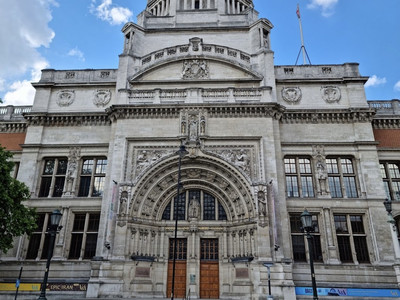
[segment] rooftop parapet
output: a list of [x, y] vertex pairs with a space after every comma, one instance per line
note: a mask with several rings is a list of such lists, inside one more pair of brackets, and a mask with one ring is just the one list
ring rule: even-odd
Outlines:
[[351, 78], [362, 78], [366, 81], [368, 77], [361, 77], [359, 72], [358, 63], [347, 63], [339, 65], [299, 65], [275, 66], [275, 74], [277, 80], [301, 80], [308, 79], [312, 80], [323, 79]]
[[10, 105], [8, 106], [1, 106], [0, 109], [0, 121], [23, 121], [24, 119], [23, 114], [26, 113], [31, 112], [32, 106], [14, 106]]
[[117, 79], [117, 69], [97, 69], [75, 70], [65, 70], [43, 69], [40, 81], [34, 85], [52, 83], [56, 84], [75, 83], [81, 83], [81, 82], [97, 84], [98, 83], [115, 83]]
[[400, 100], [398, 99], [394, 99], [392, 100], [388, 100], [372, 101], [368, 101], [368, 105], [372, 108], [376, 109], [376, 113], [378, 117], [381, 116], [391, 116], [396, 115], [400, 117]]

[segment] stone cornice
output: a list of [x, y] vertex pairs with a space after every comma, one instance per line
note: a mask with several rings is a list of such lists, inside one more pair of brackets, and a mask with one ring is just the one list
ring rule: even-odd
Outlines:
[[372, 109], [368, 109], [360, 108], [358, 109], [348, 109], [326, 110], [292, 110], [286, 111], [283, 115], [282, 119], [282, 123], [289, 124], [295, 124], [302, 123], [307, 124], [340, 123], [371, 123], [376, 112]]
[[393, 118], [387, 117], [389, 118], [385, 118], [379, 117], [380, 118], [375, 118], [372, 122], [373, 129], [400, 129], [400, 117], [398, 116], [397, 116]]
[[23, 114], [29, 126], [61, 126], [93, 126], [110, 125], [110, 120], [107, 114], [103, 113], [39, 113], [31, 113]]
[[26, 132], [27, 127], [27, 123], [25, 122], [2, 122], [0, 125], [0, 133], [22, 133]]
[[214, 104], [178, 105], [116, 105], [112, 106], [106, 110], [111, 120], [115, 121], [119, 119], [131, 119], [174, 118], [178, 118], [181, 110], [197, 110], [207, 111], [209, 117], [216, 117], [220, 118], [227, 117], [272, 117], [277, 120], [281, 118], [285, 108], [278, 104], [273, 103], [255, 104], [242, 104]]

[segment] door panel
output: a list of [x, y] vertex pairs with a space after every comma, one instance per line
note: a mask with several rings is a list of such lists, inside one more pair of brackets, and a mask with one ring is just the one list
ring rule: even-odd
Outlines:
[[219, 299], [219, 256], [218, 239], [201, 239], [201, 245], [200, 268], [200, 298], [205, 299]]
[[[186, 298], [186, 277], [187, 269], [186, 265], [187, 253], [187, 239], [177, 239], [175, 270], [174, 298]], [[170, 239], [169, 248], [168, 274], [167, 285], [167, 298], [171, 297], [172, 287], [173, 268], [174, 250], [174, 239]]]

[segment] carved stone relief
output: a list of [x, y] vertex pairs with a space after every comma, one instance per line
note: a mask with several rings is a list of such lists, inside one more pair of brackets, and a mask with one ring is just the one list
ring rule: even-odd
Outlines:
[[68, 158], [68, 164], [66, 176], [66, 181], [64, 193], [64, 196], [68, 197], [69, 196], [74, 196], [74, 182], [76, 185], [75, 179], [77, 176], [77, 166], [80, 159], [80, 147], [71, 147], [70, 150]]
[[281, 92], [283, 100], [289, 103], [294, 104], [299, 103], [302, 98], [302, 93], [300, 88], [298, 87], [284, 87]]
[[153, 150], [149, 149], [151, 150], [139, 150], [135, 151], [136, 155], [136, 165], [135, 174], [140, 174], [143, 170], [159, 161], [164, 157], [167, 156], [172, 153], [172, 151], [166, 150]]
[[322, 87], [321, 88], [321, 94], [323, 99], [328, 103], [336, 103], [340, 101], [341, 99], [341, 91], [339, 87], [335, 86], [324, 86]]
[[107, 105], [111, 100], [111, 90], [107, 89], [100, 89], [102, 90], [97, 90], [94, 92], [94, 96], [93, 103], [98, 107], [103, 107]]
[[231, 149], [212, 151], [215, 153], [221, 158], [230, 163], [234, 165], [246, 174], [247, 176], [251, 177], [252, 172], [251, 157], [251, 150], [242, 148], [243, 149], [235, 150]]
[[180, 118], [181, 119], [180, 126], [180, 135], [186, 138], [186, 143], [197, 143], [201, 140], [199, 139], [206, 134], [206, 126], [207, 124], [206, 119], [207, 115], [205, 111], [189, 110], [182, 110]]
[[57, 95], [57, 101], [56, 99], [57, 104], [61, 107], [67, 107], [71, 105], [74, 102], [75, 98], [75, 91], [71, 90], [61, 90], [63, 91], [59, 91]]
[[188, 60], [184, 61], [183, 65], [182, 74], [182, 79], [208, 79], [209, 77], [209, 68], [208, 64], [206, 60], [199, 59], [196, 59], [192, 60]]
[[314, 160], [317, 179], [317, 190], [319, 195], [329, 195], [328, 175], [326, 163], [325, 151], [323, 146], [321, 145], [314, 145], [313, 148], [313, 153], [312, 155]]

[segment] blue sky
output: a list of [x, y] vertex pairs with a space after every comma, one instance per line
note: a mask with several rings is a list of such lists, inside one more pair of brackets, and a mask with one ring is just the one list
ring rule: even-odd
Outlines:
[[[147, 0], [0, 0], [0, 79], [0, 96], [7, 105], [28, 105], [33, 103], [34, 91], [30, 82], [40, 79], [40, 70], [44, 68], [65, 69], [118, 68], [118, 55], [122, 52], [123, 40], [121, 29], [126, 21], [136, 21], [136, 16], [145, 9]], [[363, 76], [371, 76], [366, 86], [367, 100], [387, 100], [400, 98], [400, 0], [254, 0], [254, 4], [261, 17], [269, 19], [274, 25], [271, 37], [271, 46], [275, 54], [275, 65], [294, 65], [301, 46], [298, 20], [296, 14], [297, 2], [300, 6], [306, 48], [312, 64], [341, 64], [347, 62], [360, 62], [360, 71]], [[300, 56], [299, 64], [303, 63]]]

